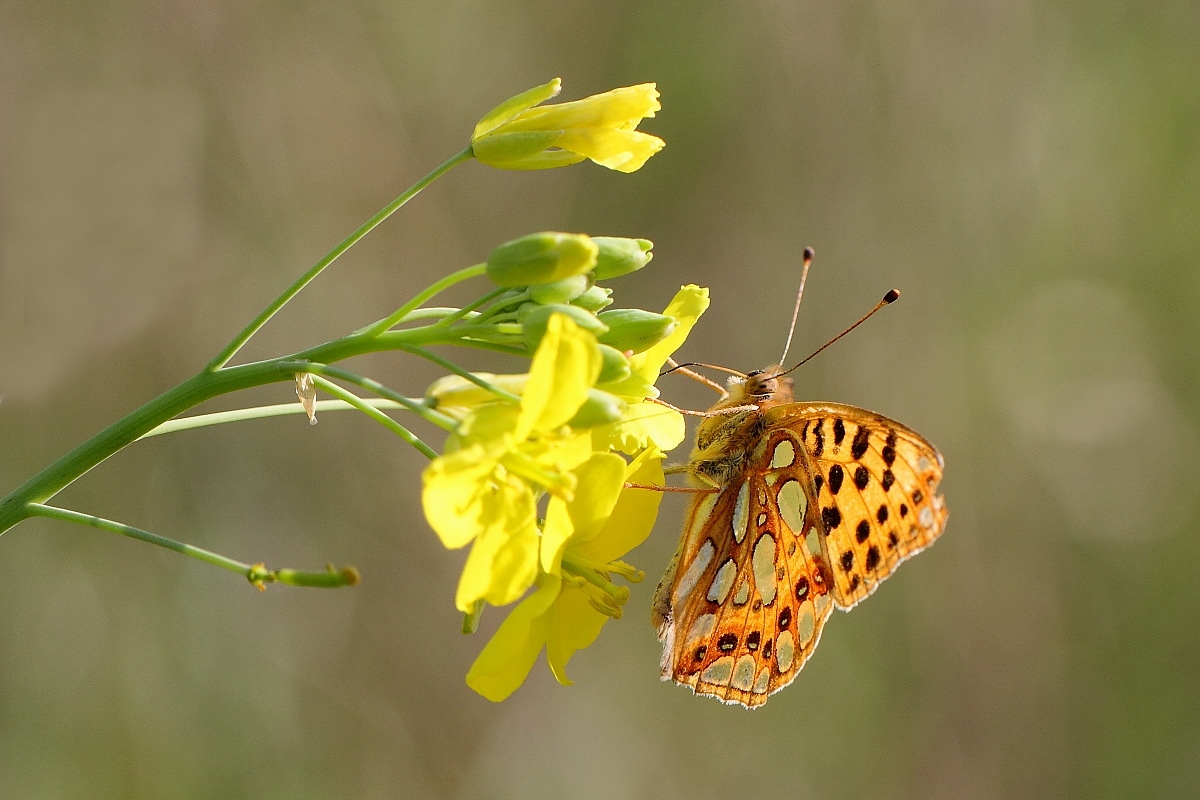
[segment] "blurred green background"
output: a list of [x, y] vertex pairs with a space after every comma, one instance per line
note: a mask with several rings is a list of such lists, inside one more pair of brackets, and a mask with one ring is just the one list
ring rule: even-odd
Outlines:
[[[590, 164], [530, 175], [465, 165], [434, 186], [319, 279], [242, 352], [250, 360], [310, 346], [383, 316], [419, 288], [512, 237], [542, 228], [647, 237], [657, 243], [652, 267], [615, 284], [623, 304], [659, 309], [682, 282], [711, 286], [714, 304], [681, 356], [750, 370], [772, 362], [783, 345], [804, 244], [818, 250], [793, 353], [809, 352], [898, 286], [904, 299], [798, 372], [797, 395], [876, 409], [922, 432], [944, 451], [950, 522], [943, 538], [852, 614], [832, 617], [819, 650], [795, 684], [752, 713], [658, 682], [659, 646], [647, 621], [651, 590], [674, 548], [684, 500], [667, 498], [654, 536], [630, 558], [648, 572], [621, 619], [570, 664], [575, 687], [558, 687], [542, 663], [512, 699], [496, 706], [468, 691], [462, 676], [502, 614], [489, 614], [480, 636], [461, 637], [452, 593], [464, 553], [442, 551], [418, 510], [420, 457], [361, 415], [327, 414], [314, 429], [295, 417], [188, 432], [131, 446], [60, 496], [61, 503], [250, 560], [300, 568], [353, 562], [365, 578], [355, 590], [250, 589], [242, 579], [160, 549], [60, 523], [26, 522], [0, 539], [0, 795], [15, 798], [275, 798], [1156, 797], [1200, 795], [1200, 514], [1196, 494], [1200, 436], [1200, 6], [1193, 2], [653, 3], [117, 2], [3, 5], [0, 15], [0, 490], [6, 491], [104, 425], [193, 373], [285, 285], [412, 181], [463, 146], [476, 120], [499, 100], [560, 75], [569, 100], [621, 85], [657, 81], [664, 111], [641, 126], [669, 143], [642, 171], [627, 177]], [[436, 372], [396, 356], [351, 363], [403, 392], [419, 394]], [[685, 407], [707, 406], [710, 393], [684, 379], [664, 380], [665, 397]], [[213, 408], [289, 400], [282, 384]]]

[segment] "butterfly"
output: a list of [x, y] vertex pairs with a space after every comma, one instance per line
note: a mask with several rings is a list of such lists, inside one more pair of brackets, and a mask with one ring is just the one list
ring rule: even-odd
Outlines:
[[651, 617], [663, 645], [662, 676], [727, 703], [756, 707], [793, 681], [816, 647], [833, 606], [848, 611], [872, 593], [904, 561], [933, 543], [943, 531], [949, 513], [937, 488], [943, 473], [943, 459], [934, 446], [914, 431], [882, 415], [852, 406], [819, 402], [793, 402], [793, 383], [778, 365], [732, 379], [726, 395], [704, 414], [688, 464], [682, 469], [700, 489], [688, 510], [678, 550], [655, 593]]

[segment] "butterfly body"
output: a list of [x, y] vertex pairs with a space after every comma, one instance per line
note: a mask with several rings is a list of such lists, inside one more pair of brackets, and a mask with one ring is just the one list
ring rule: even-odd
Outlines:
[[791, 682], [816, 647], [825, 622], [835, 605], [847, 611], [872, 592], [899, 564], [933, 542], [943, 530], [948, 512], [937, 488], [944, 464], [936, 449], [915, 432], [881, 415], [842, 404], [793, 402], [792, 382], [775, 366], [733, 382], [730, 392], [711, 408], [698, 429], [696, 446], [685, 469], [696, 488], [712, 490], [694, 495], [678, 550], [655, 594], [652, 616], [663, 645], [662, 676], [724, 701], [754, 707]]

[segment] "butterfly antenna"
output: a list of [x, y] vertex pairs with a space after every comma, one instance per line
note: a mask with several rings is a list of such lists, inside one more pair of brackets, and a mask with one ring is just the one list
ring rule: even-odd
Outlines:
[[893, 289], [888, 291], [875, 307], [860, 319], [791, 368], [779, 374], [780, 376], [785, 375], [796, 369], [809, 361], [825, 349], [852, 331], [885, 306], [894, 302], [900, 297], [900, 291]]
[[658, 377], [663, 377], [677, 370], [683, 370], [690, 367], [702, 367], [724, 372], [742, 378], [747, 376], [743, 373], [726, 367], [698, 362], [685, 362], [687, 363], [677, 364], [660, 373]]
[[812, 247], [806, 247], [803, 256], [803, 262], [801, 280], [796, 300], [792, 319], [783, 353], [778, 363], [784, 364], [789, 350], [798, 317], [798, 313], [806, 282], [807, 277], [815, 252]]

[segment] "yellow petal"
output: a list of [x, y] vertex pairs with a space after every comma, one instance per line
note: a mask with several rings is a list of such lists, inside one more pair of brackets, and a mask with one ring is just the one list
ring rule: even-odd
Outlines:
[[653, 116], [661, 108], [655, 83], [648, 83], [627, 87], [622, 87], [575, 101], [529, 109], [511, 120], [504, 127], [504, 131], [524, 131], [589, 127], [633, 127], [644, 118]]
[[585, 541], [596, 535], [603, 527], [618, 500], [625, 479], [626, 463], [621, 457], [610, 453], [596, 453], [576, 470], [577, 485], [571, 502], [551, 501], [541, 539], [541, 567], [544, 572], [558, 573], [563, 549], [568, 541]]
[[500, 702], [512, 694], [525, 680], [546, 640], [548, 624], [545, 614], [560, 594], [561, 581], [558, 577], [546, 575], [539, 578], [539, 589], [520, 603], [508, 616], [471, 666], [466, 678], [468, 686], [491, 701]]
[[512, 449], [521, 440], [514, 435], [520, 413], [518, 408], [508, 403], [498, 403], [480, 406], [467, 416], [460, 425], [452, 438], [462, 446], [474, 445], [483, 448], [488, 458], [496, 459], [504, 452]]
[[565, 674], [566, 665], [576, 651], [591, 646], [610, 617], [595, 610], [590, 604], [582, 591], [565, 589], [547, 614], [546, 645], [547, 661], [556, 679], [561, 685], [568, 686], [572, 684]]
[[621, 421], [602, 430], [607, 438], [602, 441], [604, 445], [633, 456], [651, 446], [664, 451], [672, 450], [684, 440], [686, 432], [683, 416], [678, 412], [655, 403], [644, 402], [629, 405]]
[[676, 319], [677, 324], [670, 336], [644, 352], [631, 357], [630, 362], [631, 369], [653, 384], [667, 359], [683, 344], [695, 323], [709, 306], [708, 289], [686, 284], [678, 291], [663, 313]]
[[[621, 492], [611, 514], [600, 531], [591, 540], [569, 547], [572, 553], [597, 562], [606, 563], [619, 558], [642, 543], [649, 535], [654, 524], [663, 492], [644, 489], [625, 488]], [[659, 486], [663, 486], [662, 453], [654, 450], [648, 450], [628, 465], [625, 480], [632, 483]]]
[[485, 458], [483, 447], [473, 446], [437, 458], [424, 470], [422, 500], [425, 516], [446, 547], [453, 549], [461, 547], [471, 541], [482, 529], [480, 518], [480, 498], [490, 487], [495, 462]]
[[561, 553], [574, 529], [566, 500], [552, 496], [547, 505], [545, 520], [541, 530], [540, 545], [540, 566], [543, 572], [553, 574], [560, 574], [561, 566]]
[[538, 531], [532, 490], [520, 480], [512, 479], [483, 495], [479, 504], [479, 518], [482, 524], [463, 569], [456, 595], [456, 607], [468, 613], [481, 598], [494, 606], [507, 605], [520, 597], [533, 582], [537, 574]]
[[[479, 406], [504, 401], [502, 397], [487, 388], [456, 374], [450, 374], [437, 379], [426, 389], [425, 398], [434, 402], [436, 409], [443, 410], [449, 407], [474, 408]], [[523, 392], [528, 376], [524, 374], [496, 374], [479, 372], [474, 374], [482, 383], [519, 396]]]
[[533, 358], [514, 436], [519, 439], [526, 439], [532, 430], [549, 431], [566, 424], [575, 414], [586, 400], [588, 390], [594, 383], [599, 374], [601, 359], [594, 338], [564, 315], [552, 314], [548, 322], [546, 331]]
[[519, 475], [532, 484], [568, 499], [575, 489], [575, 477], [571, 471], [588, 459], [593, 451], [590, 431], [584, 430], [564, 436], [546, 436], [524, 443], [519, 451], [508, 453], [501, 460], [501, 464], [515, 475]]
[[630, 173], [640, 169], [646, 161], [665, 146], [665, 142], [658, 137], [638, 131], [596, 127], [565, 129], [555, 142], [557, 147], [582, 155], [601, 165], [621, 172]]

